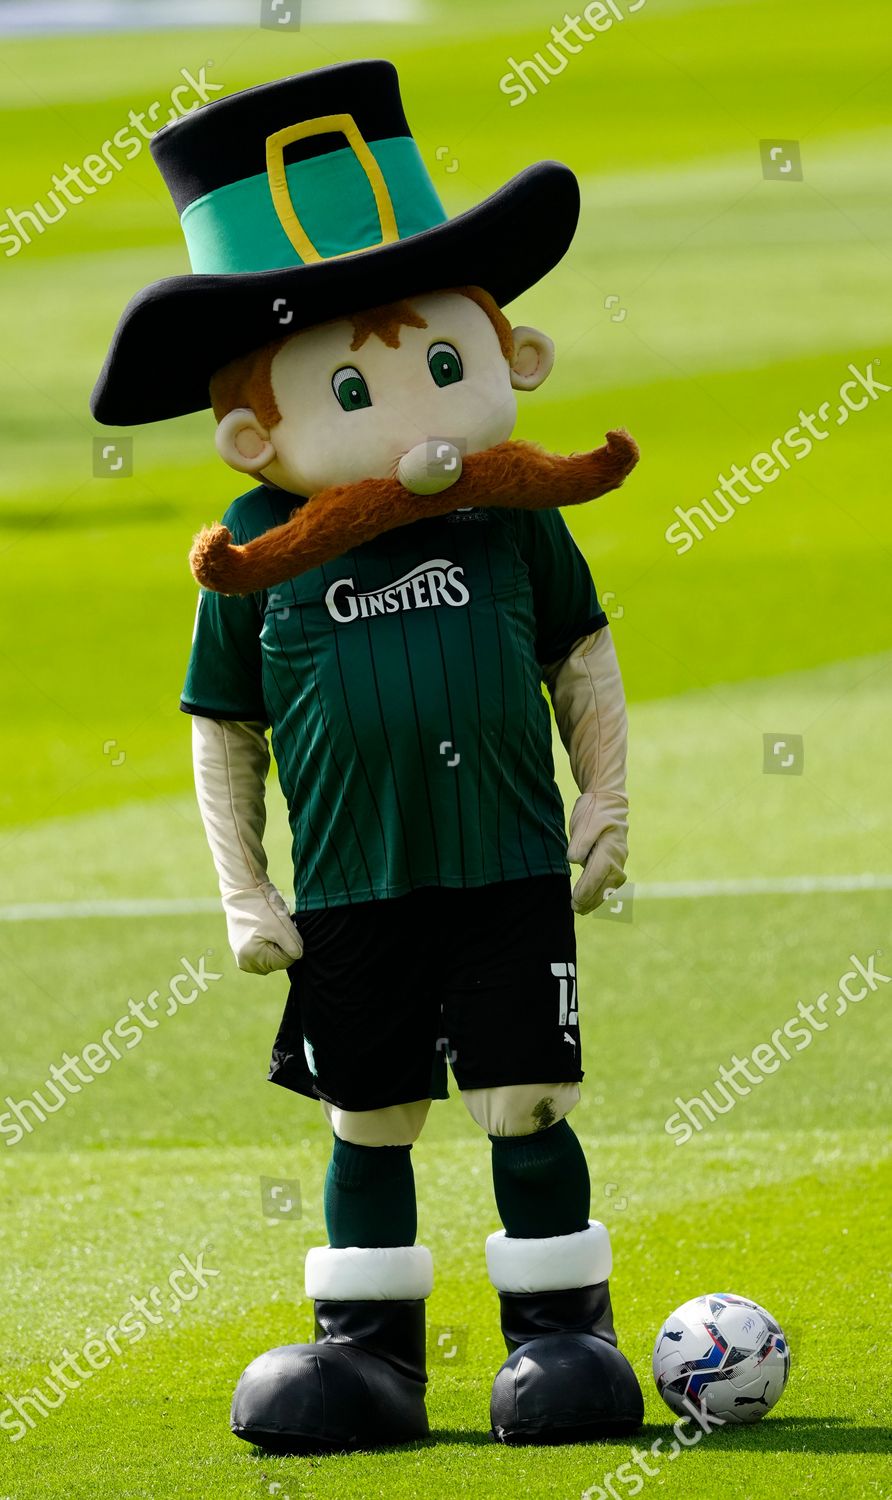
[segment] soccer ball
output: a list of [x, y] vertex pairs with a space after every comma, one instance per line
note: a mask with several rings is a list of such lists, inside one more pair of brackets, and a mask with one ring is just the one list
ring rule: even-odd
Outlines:
[[705, 1407], [706, 1411], [728, 1423], [755, 1423], [777, 1403], [786, 1385], [790, 1367], [790, 1351], [785, 1335], [776, 1321], [758, 1303], [732, 1293], [702, 1295], [683, 1304], [662, 1324], [653, 1351], [653, 1372], [658, 1391], [675, 1414], [691, 1416], [691, 1408]]

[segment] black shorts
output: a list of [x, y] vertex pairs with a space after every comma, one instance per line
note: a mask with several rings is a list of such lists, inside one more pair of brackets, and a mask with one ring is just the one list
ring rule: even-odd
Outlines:
[[304, 941], [304, 956], [288, 969], [291, 986], [272, 1057], [269, 1079], [299, 1093], [356, 1112], [447, 1095], [447, 1061], [461, 1090], [513, 1084], [575, 1082], [582, 1078], [575, 967], [576, 953], [569, 876], [547, 875], [471, 888], [424, 887], [400, 897], [304, 912], [294, 919]]

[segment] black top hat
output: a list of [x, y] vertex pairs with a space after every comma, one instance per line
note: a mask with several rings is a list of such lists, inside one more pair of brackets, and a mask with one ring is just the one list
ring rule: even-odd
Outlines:
[[474, 209], [448, 220], [405, 120], [395, 68], [387, 61], [362, 61], [332, 66], [237, 93], [196, 110], [158, 132], [150, 148], [177, 205], [193, 271], [153, 283], [131, 299], [120, 320], [90, 404], [97, 421], [128, 426], [207, 408], [210, 377], [224, 364], [289, 332], [372, 306], [446, 287], [478, 284], [502, 306], [540, 279], [561, 259], [573, 237], [579, 210], [578, 182], [567, 166], [547, 161], [527, 169]]

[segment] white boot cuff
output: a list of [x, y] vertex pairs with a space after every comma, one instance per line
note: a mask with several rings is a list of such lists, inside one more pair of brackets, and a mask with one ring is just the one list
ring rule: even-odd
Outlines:
[[433, 1266], [430, 1251], [422, 1246], [388, 1248], [345, 1248], [315, 1247], [308, 1251], [305, 1264], [305, 1294], [315, 1300], [353, 1301], [414, 1300], [429, 1297], [433, 1283]]
[[605, 1225], [591, 1220], [586, 1230], [562, 1236], [537, 1239], [509, 1238], [503, 1230], [490, 1235], [486, 1242], [486, 1257], [489, 1276], [497, 1290], [508, 1293], [528, 1293], [573, 1289], [598, 1284], [608, 1279], [612, 1269], [612, 1256], [609, 1233]]

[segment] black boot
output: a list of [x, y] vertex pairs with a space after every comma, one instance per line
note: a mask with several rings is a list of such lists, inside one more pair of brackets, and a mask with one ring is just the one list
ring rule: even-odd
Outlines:
[[[308, 1454], [387, 1446], [426, 1437], [429, 1432], [425, 1403], [426, 1369], [425, 1309], [423, 1296], [390, 1301], [387, 1288], [395, 1285], [392, 1276], [378, 1277], [356, 1276], [357, 1257], [375, 1257], [371, 1267], [377, 1274], [389, 1258], [412, 1256], [418, 1251], [429, 1261], [428, 1253], [415, 1246], [412, 1251], [313, 1251], [310, 1255], [351, 1256], [346, 1276], [327, 1274], [314, 1278], [334, 1291], [339, 1281], [355, 1290], [365, 1282], [366, 1300], [335, 1300], [332, 1296], [315, 1300], [316, 1343], [289, 1345], [270, 1350], [252, 1362], [240, 1378], [232, 1403], [231, 1427], [234, 1434], [274, 1454]], [[413, 1273], [411, 1290], [427, 1292]], [[378, 1300], [367, 1300], [372, 1291], [379, 1291]]]
[[[493, 1236], [487, 1248], [492, 1279], [512, 1289], [500, 1289], [501, 1321], [509, 1356], [495, 1377], [491, 1402], [492, 1431], [498, 1440], [508, 1444], [558, 1444], [628, 1436], [638, 1431], [643, 1419], [643, 1397], [632, 1367], [617, 1348], [607, 1279], [569, 1288], [553, 1287], [571, 1273], [608, 1274], [612, 1264], [605, 1226], [592, 1223], [588, 1231], [551, 1240], [525, 1241]], [[542, 1290], [514, 1290], [522, 1281], [527, 1288], [539, 1280]]]

